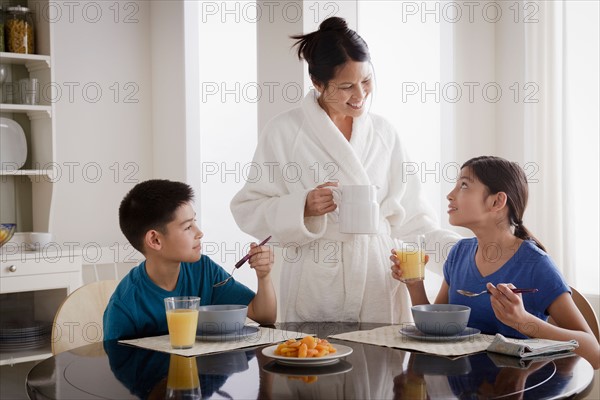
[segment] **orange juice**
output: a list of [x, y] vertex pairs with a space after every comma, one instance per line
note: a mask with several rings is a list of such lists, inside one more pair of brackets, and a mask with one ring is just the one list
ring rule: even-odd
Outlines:
[[173, 309], [166, 312], [170, 341], [172, 347], [182, 349], [192, 347], [195, 341], [198, 317], [198, 309]]
[[425, 252], [414, 250], [397, 250], [396, 255], [400, 262], [400, 266], [402, 271], [402, 281], [424, 280], [425, 259]]
[[402, 389], [402, 398], [420, 400], [424, 400], [428, 399], [427, 392], [426, 384], [423, 378], [415, 378], [413, 379], [409, 379], [405, 384]]
[[167, 387], [176, 390], [190, 390], [199, 387], [199, 376], [197, 368], [196, 357], [184, 357], [176, 355], [171, 355], [170, 358], [169, 368], [167, 380]]

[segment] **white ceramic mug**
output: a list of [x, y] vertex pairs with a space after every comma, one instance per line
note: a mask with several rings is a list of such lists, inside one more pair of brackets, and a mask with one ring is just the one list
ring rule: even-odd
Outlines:
[[377, 201], [377, 188], [373, 185], [343, 185], [343, 186], [331, 188], [334, 196], [334, 200], [338, 206], [339, 210], [339, 228], [341, 233], [358, 234], [373, 234], [378, 232], [379, 226], [379, 205]]

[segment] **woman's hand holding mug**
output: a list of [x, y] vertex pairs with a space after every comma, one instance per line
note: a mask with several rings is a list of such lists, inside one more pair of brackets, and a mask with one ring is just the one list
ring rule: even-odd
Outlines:
[[318, 186], [309, 192], [306, 199], [304, 214], [305, 217], [319, 216], [324, 215], [335, 210], [338, 207], [334, 201], [333, 195], [333, 191], [327, 187], [336, 187], [339, 185], [335, 182], [327, 182]]

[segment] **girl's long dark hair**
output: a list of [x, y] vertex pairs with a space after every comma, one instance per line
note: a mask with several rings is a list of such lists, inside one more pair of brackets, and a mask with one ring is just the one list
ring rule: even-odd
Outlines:
[[528, 185], [527, 178], [524, 171], [517, 163], [509, 161], [499, 157], [489, 156], [481, 156], [469, 160], [463, 164], [461, 168], [469, 167], [477, 179], [486, 186], [491, 194], [502, 192], [506, 193], [510, 224], [514, 227], [514, 235], [521, 239], [534, 241], [537, 246], [544, 251], [547, 251], [541, 243], [523, 224], [522, 220], [528, 199]]
[[298, 46], [297, 54], [299, 58], [307, 61], [309, 74], [313, 81], [326, 87], [328, 83], [335, 75], [336, 69], [350, 60], [358, 62], [370, 62], [370, 54], [366, 42], [354, 30], [349, 29], [345, 20], [338, 17], [330, 17], [321, 23], [318, 30], [304, 35], [289, 36], [296, 41], [293, 46]]

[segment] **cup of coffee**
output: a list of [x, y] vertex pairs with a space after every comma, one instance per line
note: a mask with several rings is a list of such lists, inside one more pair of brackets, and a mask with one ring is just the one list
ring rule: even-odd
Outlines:
[[200, 297], [188, 296], [170, 297], [164, 299], [171, 348], [176, 349], [185, 349], [192, 348], [195, 342], [198, 317], [200, 302]]
[[377, 188], [373, 185], [343, 185], [343, 186], [331, 188], [334, 196], [334, 200], [338, 206], [339, 210], [339, 228], [341, 233], [358, 234], [373, 234], [378, 232], [380, 215], [379, 214], [379, 205], [377, 201]]
[[398, 247], [396, 250], [396, 256], [400, 262], [400, 267], [402, 271], [402, 282], [419, 281], [424, 279], [425, 265], [425, 241], [424, 235], [418, 235], [412, 239], [398, 243]]

